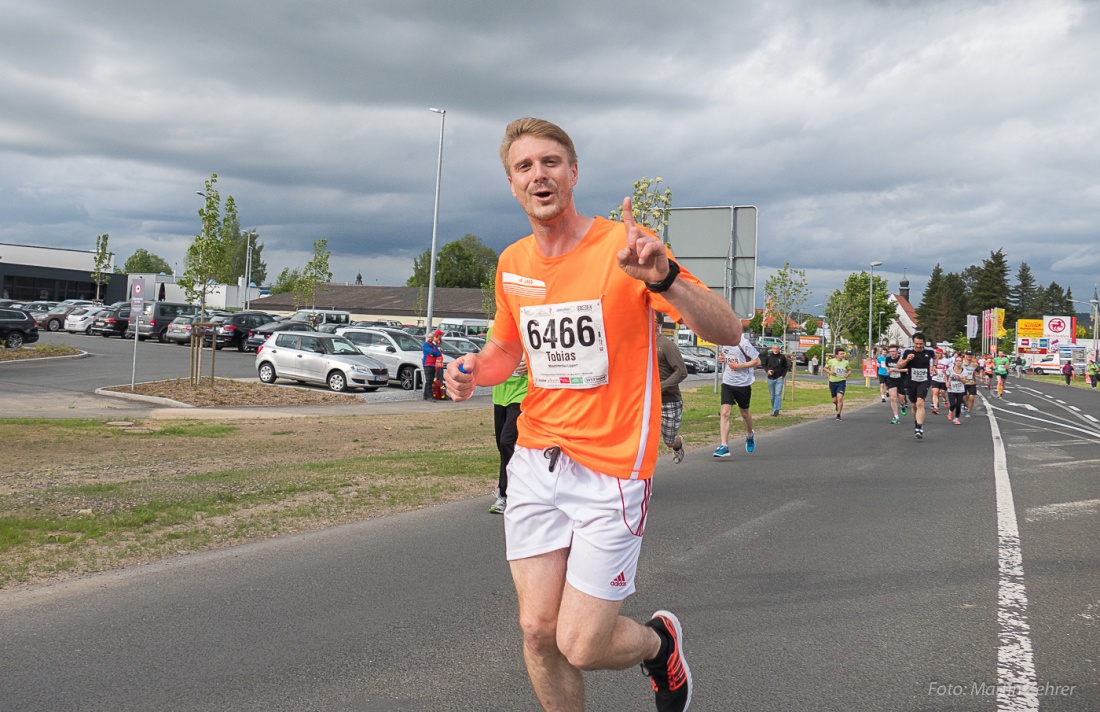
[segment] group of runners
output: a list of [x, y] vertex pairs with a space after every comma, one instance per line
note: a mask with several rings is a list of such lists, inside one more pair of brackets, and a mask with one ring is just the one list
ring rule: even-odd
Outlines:
[[946, 356], [942, 348], [927, 348], [924, 333], [914, 333], [912, 348], [902, 350], [898, 345], [891, 345], [875, 355], [882, 402], [889, 401], [892, 412], [891, 424], [899, 424], [911, 407], [914, 415], [914, 433], [916, 438], [923, 439], [927, 412], [936, 415], [940, 414], [942, 405], [947, 407], [947, 419], [957, 426], [971, 415], [978, 389], [982, 385], [991, 390], [995, 388], [995, 397], [1002, 400], [1011, 362], [1003, 351], [977, 356], [971, 350]]

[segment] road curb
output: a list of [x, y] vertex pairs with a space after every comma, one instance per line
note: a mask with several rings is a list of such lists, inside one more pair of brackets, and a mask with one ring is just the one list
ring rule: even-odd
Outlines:
[[78, 354], [55, 356], [45, 356], [27, 359], [16, 359], [0, 361], [0, 366], [8, 364], [29, 363], [45, 361], [88, 358], [93, 355], [88, 352], [81, 350]]
[[175, 408], [196, 408], [196, 406], [166, 398], [111, 390], [107, 388], [114, 388], [122, 386], [114, 386], [112, 387], [95, 389], [94, 394], [99, 395], [160, 405]]

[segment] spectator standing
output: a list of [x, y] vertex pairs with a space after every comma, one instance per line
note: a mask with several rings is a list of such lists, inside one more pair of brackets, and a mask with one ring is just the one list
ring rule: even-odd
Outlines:
[[684, 458], [683, 440], [679, 432], [682, 421], [683, 404], [679, 384], [687, 377], [687, 370], [680, 351], [676, 344], [660, 332], [660, 325], [664, 317], [659, 314], [655, 320], [657, 359], [661, 388], [661, 406], [662, 410], [661, 427], [662, 441], [673, 450], [673, 462], [678, 465]]
[[1075, 377], [1074, 368], [1071, 361], [1067, 361], [1062, 367], [1061, 371], [1065, 379], [1065, 383], [1068, 387]]
[[1098, 384], [1098, 380], [1100, 380], [1100, 365], [1094, 360], [1090, 360], [1087, 365], [1086, 370], [1090, 380], [1091, 389], [1096, 389]]
[[769, 352], [763, 359], [763, 367], [767, 375], [767, 381], [771, 403], [773, 417], [777, 417], [781, 409], [783, 392], [785, 384], [785, 378], [789, 367], [787, 357], [782, 353], [779, 344], [773, 344]]
[[423, 399], [430, 401], [438, 400], [439, 387], [436, 380], [437, 360], [442, 358], [442, 352], [438, 342], [443, 333], [438, 330], [426, 337], [422, 349], [423, 356], [422, 361], [425, 377]]

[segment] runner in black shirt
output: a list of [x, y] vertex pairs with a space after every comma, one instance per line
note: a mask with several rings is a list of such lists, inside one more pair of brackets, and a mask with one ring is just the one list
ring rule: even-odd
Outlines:
[[900, 423], [899, 412], [899, 401], [905, 388], [905, 374], [897, 369], [900, 358], [899, 347], [895, 344], [890, 346], [886, 355], [884, 364], [887, 372], [885, 383], [893, 415], [891, 425]]
[[925, 348], [925, 338], [923, 332], [916, 332], [913, 337], [913, 348], [905, 350], [899, 363], [899, 367], [908, 373], [907, 392], [908, 399], [913, 402], [915, 421], [915, 436], [919, 439], [923, 438], [923, 429], [925, 410], [925, 400], [930, 384], [930, 376], [937, 363], [936, 355], [934, 351]]

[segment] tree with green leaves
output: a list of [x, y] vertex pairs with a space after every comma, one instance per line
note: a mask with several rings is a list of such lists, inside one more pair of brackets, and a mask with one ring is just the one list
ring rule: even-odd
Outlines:
[[746, 328], [753, 334], [762, 335], [764, 330], [764, 311], [758, 311], [754, 310], [754, 316], [749, 320]]
[[802, 329], [805, 334], [809, 336], [815, 336], [820, 328], [818, 321], [815, 316], [807, 316], [802, 325]]
[[765, 287], [766, 303], [773, 326], [773, 332], [778, 331], [775, 336], [783, 338], [785, 342], [790, 315], [807, 300], [810, 294], [807, 284], [805, 270], [792, 269], [788, 260], [777, 272], [766, 280]]
[[[937, 262], [931, 273], [925, 287], [920, 304], [916, 307], [918, 327], [927, 332], [931, 327], [940, 308], [940, 298], [943, 291], [943, 272], [941, 265]], [[931, 343], [937, 343], [934, 338]]]
[[143, 248], [139, 248], [127, 259], [122, 269], [125, 274], [173, 274], [173, 270], [170, 264], [160, 256], [149, 252]]
[[96, 238], [96, 250], [94, 260], [94, 271], [91, 275], [96, 284], [96, 293], [95, 300], [99, 301], [102, 287], [110, 280], [110, 276], [109, 269], [111, 265], [113, 254], [108, 251], [108, 245], [109, 235], [105, 233]]
[[308, 303], [310, 307], [316, 307], [316, 297], [317, 289], [323, 284], [330, 282], [332, 278], [329, 262], [331, 254], [327, 247], [327, 239], [318, 239], [313, 244], [314, 255], [305, 266], [299, 278], [295, 283], [294, 298], [296, 309]]
[[829, 325], [832, 338], [832, 349], [836, 347], [842, 337], [848, 338], [853, 330], [865, 321], [866, 296], [861, 300], [853, 293], [847, 289], [841, 290], [833, 290], [826, 301], [824, 315], [826, 321]]
[[879, 327], [877, 316], [877, 312], [893, 313], [889, 303], [888, 281], [883, 277], [874, 277], [873, 303], [869, 303], [871, 298], [870, 289], [870, 275], [866, 270], [859, 273], [852, 273], [846, 278], [841, 299], [834, 308], [836, 315], [844, 318], [839, 323], [835, 317], [826, 312], [830, 324], [834, 331], [834, 342], [839, 335], [847, 338], [852, 344], [861, 349], [868, 346], [867, 339], [869, 329], [871, 333], [872, 343], [877, 340]]
[[199, 300], [201, 313], [205, 313], [207, 296], [216, 286], [217, 278], [223, 268], [225, 260], [225, 242], [221, 239], [220, 196], [215, 186], [217, 181], [217, 173], [212, 173], [211, 178], [205, 182], [205, 206], [198, 211], [202, 224], [202, 229], [188, 248], [185, 257], [185, 268], [176, 281], [184, 290], [189, 301]]
[[1005, 308], [1009, 303], [1009, 288], [1008, 281], [1009, 267], [1002, 248], [990, 253], [990, 257], [984, 261], [975, 275], [974, 281], [970, 286], [970, 297], [968, 305], [972, 313], [980, 314], [984, 310], [996, 308]]
[[1052, 281], [1041, 293], [1037, 305], [1040, 309], [1040, 315], [1068, 315], [1074, 312], [1072, 303], [1067, 300], [1067, 296], [1065, 291], [1056, 281]]
[[[632, 213], [635, 223], [651, 230], [659, 237], [664, 238], [668, 223], [668, 219], [672, 205], [672, 196], [671, 189], [665, 189], [662, 193], [659, 186], [663, 178], [648, 179], [645, 175], [639, 180], [634, 182], [632, 198]], [[622, 222], [622, 204], [610, 210], [609, 219]]]
[[289, 293], [294, 291], [296, 283], [302, 274], [297, 268], [284, 268], [270, 287], [270, 293], [274, 294]]
[[[493, 249], [483, 244], [477, 236], [468, 233], [461, 239], [449, 242], [440, 249], [436, 262], [435, 287], [477, 288], [494, 283], [498, 256]], [[406, 286], [419, 287], [429, 287], [431, 256], [430, 248], [414, 259], [414, 273], [406, 282]]]
[[1019, 319], [1031, 319], [1040, 318], [1044, 315], [1035, 308], [1040, 295], [1040, 290], [1027, 263], [1021, 262], [1016, 274], [1016, 284], [1011, 287], [1009, 295], [1009, 308], [1010, 314], [1005, 314], [1009, 321], [1013, 323]]

